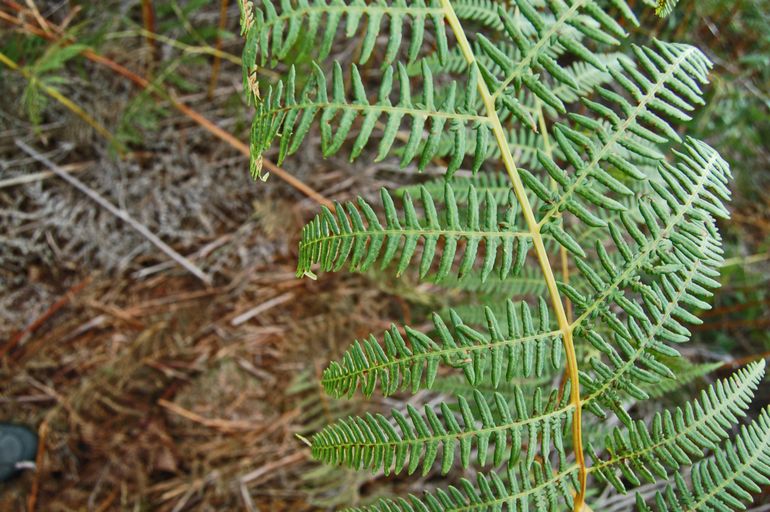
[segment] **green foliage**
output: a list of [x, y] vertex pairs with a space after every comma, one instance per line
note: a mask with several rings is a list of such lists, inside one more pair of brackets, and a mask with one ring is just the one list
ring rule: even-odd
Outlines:
[[[656, 493], [654, 510], [665, 512], [671, 510], [680, 510], [685, 507], [690, 510], [741, 510], [745, 508], [745, 503], [751, 502], [752, 495], [761, 491], [761, 487], [770, 483], [770, 467], [767, 462], [770, 458], [770, 437], [767, 433], [770, 429], [770, 410], [764, 409], [756, 420], [746, 426], [741, 427], [739, 435], [715, 451], [713, 456], [695, 464], [690, 472], [691, 484], [680, 474], [676, 473], [674, 484], [667, 486], [665, 493]], [[653, 510], [637, 494], [637, 502], [640, 510], [645, 511]]]
[[435, 380], [441, 364], [462, 370], [470, 385], [477, 385], [484, 381], [486, 372], [491, 371], [491, 380], [495, 389], [502, 381], [509, 382], [515, 376], [543, 375], [546, 364], [559, 368], [562, 348], [559, 331], [551, 329], [547, 304], [541, 299], [537, 321], [526, 303], [515, 304], [508, 300], [503, 323], [489, 307], [484, 309], [487, 325], [486, 332], [480, 332], [465, 324], [456, 312], [449, 311], [451, 330], [440, 316], [434, 314], [433, 321], [440, 344], [419, 331], [405, 326], [406, 340], [394, 325], [383, 337], [384, 350], [373, 336], [356, 344], [344, 355], [341, 363], [332, 363], [324, 373], [322, 382], [327, 392], [335, 397], [352, 396], [360, 385], [363, 396], [371, 396], [379, 380], [383, 395], [391, 395], [401, 387], [410, 387], [413, 393], [423, 387], [430, 388]]
[[610, 459], [604, 461], [595, 451], [591, 454], [594, 464], [590, 470], [601, 480], [606, 480], [620, 492], [626, 492], [626, 486], [615, 472], [619, 469], [623, 477], [634, 486], [641, 485], [641, 478], [651, 482], [669, 477], [665, 467], [674, 468], [692, 464], [692, 459], [702, 457], [706, 452], [718, 448], [718, 443], [728, 437], [731, 429], [747, 411], [754, 393], [764, 374], [764, 362], [754, 364], [736, 373], [728, 380], [718, 382], [701, 392], [699, 399], [688, 403], [682, 408], [655, 414], [649, 427], [641, 420], [622, 430], [616, 429], [604, 442]]
[[[348, 261], [353, 269], [365, 271], [380, 259], [383, 269], [398, 256], [396, 275], [402, 274], [408, 268], [420, 240], [423, 244], [419, 267], [421, 279], [428, 275], [435, 259], [439, 260], [435, 279], [440, 280], [448, 276], [452, 268], [460, 241], [466, 242], [463, 257], [457, 272], [460, 277], [469, 272], [477, 260], [480, 243], [484, 242], [485, 250], [481, 270], [482, 280], [486, 280], [496, 266], [501, 280], [510, 274], [517, 275], [524, 263], [530, 244], [528, 235], [517, 228], [517, 211], [515, 202], [507, 201], [508, 205], [501, 214], [494, 196], [489, 192], [481, 202], [473, 186], [469, 190], [467, 206], [461, 209], [456, 201], [452, 187], [447, 184], [444, 197], [445, 215], [440, 219], [433, 198], [426, 189], [422, 189], [421, 198], [423, 216], [418, 216], [416, 206], [408, 192], [403, 195], [403, 216], [399, 216], [391, 195], [384, 188], [381, 193], [385, 214], [385, 227], [380, 221], [371, 206], [363, 199], [358, 199], [358, 208], [352, 203], [336, 206], [336, 217], [327, 209], [303, 229], [297, 274], [302, 275], [318, 262], [325, 271], [339, 271]], [[440, 241], [444, 247], [439, 258], [437, 250]]]
[[42, 89], [46, 86], [53, 87], [66, 84], [70, 81], [60, 73], [67, 62], [78, 56], [88, 46], [77, 44], [62, 46], [57, 44], [49, 46], [31, 65], [25, 68], [29, 76], [29, 80], [22, 94], [21, 102], [27, 115], [34, 126], [38, 126], [42, 121], [42, 115], [48, 104], [48, 96]]
[[[442, 169], [443, 177], [381, 193], [381, 206], [363, 198], [325, 209], [304, 228], [299, 244], [298, 276], [348, 269], [413, 275], [440, 292], [448, 288], [476, 294], [474, 307], [462, 306], [433, 314], [427, 328], [396, 327], [353, 343], [322, 375], [323, 388], [335, 398], [432, 390], [442, 393], [436, 402], [340, 419], [312, 435], [311, 452], [322, 463], [386, 473], [451, 474], [457, 466], [477, 477], [418, 497], [381, 501], [366, 510], [564, 510], [595, 499], [594, 510], [601, 510], [601, 496], [633, 490], [644, 481], [659, 482], [691, 463], [703, 476], [689, 492], [681, 476], [656, 506], [705, 510], [717, 499], [733, 510], [763, 481], [766, 466], [750, 450], [765, 450], [770, 438], [765, 412], [711, 460], [706, 458], [750, 410], [749, 405], [765, 369], [758, 362], [713, 385], [684, 407], [654, 415], [649, 426], [630, 407], [700, 376], [714, 366], [685, 363], [676, 346], [687, 343], [698, 311], [707, 309], [724, 259], [716, 220], [728, 218], [730, 168], [715, 149], [682, 131], [701, 106], [712, 63], [694, 46], [655, 40], [648, 44], [622, 45], [637, 17], [624, 0], [517, 0], [507, 3], [482, 0], [265, 2], [259, 8], [241, 1], [245, 84], [256, 109], [252, 132], [252, 173], [259, 177], [263, 153], [273, 150], [283, 164], [318, 130], [323, 155], [374, 159], [396, 158], [404, 169]], [[270, 64], [282, 75], [275, 83], [257, 84], [252, 78], [257, 66]], [[737, 476], [716, 499], [710, 490], [715, 466], [727, 480], [731, 469]], [[618, 424], [609, 434], [608, 419]]]
[[656, 14], [661, 17], [665, 17], [670, 15], [677, 5], [679, 0], [657, 0], [656, 10]]

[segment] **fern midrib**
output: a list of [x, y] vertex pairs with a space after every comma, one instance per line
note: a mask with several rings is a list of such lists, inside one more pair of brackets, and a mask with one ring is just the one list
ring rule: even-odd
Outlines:
[[525, 57], [519, 61], [516, 67], [491, 96], [494, 103], [511, 83], [522, 75], [524, 71], [530, 67], [530, 63], [535, 57], [539, 55], [541, 48], [551, 41], [551, 39], [566, 23], [587, 1], [581, 0], [575, 2], [566, 12], [551, 25], [539, 39], [536, 44], [532, 46]]
[[[495, 102], [483, 77], [477, 72], [477, 88], [483, 100], [488, 116], [491, 121], [497, 144], [501, 150], [501, 155], [515, 194], [522, 208], [522, 213], [532, 234], [533, 243], [548, 289], [564, 344], [567, 363], [567, 372], [570, 382], [570, 399], [575, 407], [573, 421], [573, 444], [579, 469], [579, 487], [575, 500], [574, 512], [581, 512], [583, 505], [587, 482], [586, 464], [582, 441], [580, 390], [577, 360], [572, 334], [572, 330], [563, 305], [536, 218], [527, 196], [526, 191], [509, 148], [506, 135], [495, 106]], [[462, 26], [449, 0], [440, 0], [445, 12], [445, 16], [469, 65], [474, 67], [476, 58]]]
[[524, 337], [520, 337], [508, 338], [483, 344], [445, 348], [437, 351], [418, 353], [414, 353], [410, 356], [371, 366], [364, 369], [345, 369], [350, 371], [342, 375], [322, 379], [322, 383], [329, 384], [349, 379], [353, 377], [360, 377], [367, 373], [376, 372], [380, 372], [385, 369], [395, 366], [410, 366], [414, 363], [421, 360], [426, 360], [433, 357], [443, 357], [457, 354], [489, 350], [519, 343], [526, 343], [530, 341], [560, 337], [561, 331], [556, 330]]
[[340, 240], [348, 238], [383, 236], [390, 237], [399, 236], [415, 236], [428, 238], [434, 236], [447, 238], [451, 237], [472, 239], [477, 238], [481, 239], [492, 238], [527, 238], [531, 237], [531, 232], [505, 231], [482, 231], [419, 229], [393, 229], [378, 230], [334, 233], [302, 242], [300, 248], [307, 247], [324, 243], [335, 240]]
[[670, 233], [686, 215], [695, 200], [699, 198], [709, 180], [711, 168], [720, 157], [717, 153], [713, 154], [704, 166], [704, 171], [695, 185], [687, 200], [674, 215], [669, 217], [669, 221], [656, 237], [626, 265], [624, 271], [617, 276], [602, 292], [598, 298], [572, 323], [572, 330], [577, 327], [611, 295], [615, 293], [620, 285], [640, 268], [646, 262], [647, 258], [663, 241], [667, 240]]
[[538, 423], [545, 419], [566, 414], [572, 406], [570, 405], [560, 408], [546, 414], [532, 416], [501, 425], [496, 425], [459, 432], [448, 432], [444, 434], [438, 434], [427, 436], [406, 438], [395, 441], [378, 441], [338, 443], [313, 447], [316, 451], [335, 451], [354, 447], [362, 449], [386, 448], [393, 449], [399, 446], [423, 445], [428, 442], [439, 443], [450, 440], [459, 441], [464, 438], [476, 438], [502, 431], [507, 431], [515, 428], [522, 429], [534, 423]]
[[667, 80], [671, 78], [674, 73], [690, 54], [695, 52], [695, 48], [689, 48], [672, 63], [665, 73], [661, 74], [652, 89], [640, 99], [636, 107], [612, 134], [596, 153], [588, 165], [582, 168], [575, 181], [564, 191], [559, 200], [550, 207], [539, 223], [541, 227], [551, 218], [562, 210], [567, 202], [573, 196], [580, 185], [591, 176], [593, 170], [597, 167], [604, 157], [608, 155], [619, 140], [629, 129], [640, 115], [647, 110], [647, 105], [654, 100], [660, 91], [665, 89]]
[[[674, 436], [669, 438], [665, 438], [649, 446], [635, 452], [623, 455], [618, 458], [605, 461], [595, 466], [589, 467], [589, 472], [601, 469], [608, 466], [613, 466], [621, 463], [627, 460], [637, 459], [664, 446], [674, 443], [679, 439], [693, 432], [713, 418], [719, 417], [721, 412], [730, 410], [731, 400], [724, 400], [719, 407], [709, 410], [703, 417], [698, 419], [683, 430], [677, 430]], [[735, 395], [741, 395], [741, 391], [754, 385], [750, 378], [743, 380], [738, 380], [737, 390]]]
[[351, 110], [362, 112], [366, 112], [379, 111], [381, 116], [383, 112], [392, 115], [396, 115], [417, 117], [425, 119], [432, 118], [442, 118], [452, 120], [459, 120], [467, 123], [476, 122], [486, 124], [491, 124], [485, 116], [481, 116], [470, 114], [454, 113], [436, 110], [428, 110], [420, 107], [412, 108], [393, 106], [389, 106], [378, 104], [369, 104], [325, 102], [307, 102], [305, 103], [295, 103], [277, 108], [271, 108], [266, 111], [269, 115], [276, 115], [295, 110], [304, 110], [313, 108], [324, 109]]

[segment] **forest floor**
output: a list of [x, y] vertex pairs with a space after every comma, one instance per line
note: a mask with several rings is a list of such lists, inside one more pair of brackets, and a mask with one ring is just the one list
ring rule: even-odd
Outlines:
[[[234, 141], [247, 142], [251, 110], [241, 103], [241, 66], [225, 58], [214, 87], [210, 88], [212, 58], [192, 36], [187, 49], [134, 34], [105, 44], [95, 59], [81, 57], [67, 87], [69, 96], [112, 134], [108, 138], [50, 99], [34, 124], [18, 100], [28, 91], [28, 79], [3, 69], [0, 112], [0, 420], [29, 425], [41, 436], [36, 469], [0, 487], [0, 510], [151, 510], [156, 511], [209, 510], [290, 511], [319, 510], [341, 496], [354, 504], [371, 476], [318, 472], [298, 434], [312, 430], [319, 417], [329, 419], [337, 413], [314, 382], [327, 362], [352, 340], [386, 327], [395, 319], [411, 319], [410, 305], [367, 276], [328, 275], [317, 281], [295, 278], [296, 246], [301, 226], [318, 211], [318, 204], [273, 175], [265, 184], [249, 179], [248, 160]], [[356, 170], [342, 160], [325, 161], [311, 148], [292, 158], [292, 175], [328, 199], [343, 200], [374, 192], [385, 179], [397, 179], [393, 168]], [[43, 156], [153, 233], [206, 276], [202, 279], [172, 260], [132, 226], [54, 173], [39, 157]], [[29, 10], [4, 1], [2, 11], [19, 23], [0, 24], [8, 36], [42, 31]], [[762, 241], [770, 231], [764, 209], [739, 211], [752, 238]], [[217, 25], [218, 9], [209, 7], [189, 16], [194, 25]], [[240, 38], [232, 35], [222, 46], [231, 56], [240, 53]], [[237, 33], [237, 5], [229, 6], [226, 27]], [[52, 23], [63, 23], [61, 11], [42, 11]], [[109, 61], [123, 65], [135, 79], [110, 67]], [[149, 79], [150, 90], [140, 87], [135, 77]], [[190, 114], [189, 108], [212, 122], [211, 126]], [[767, 319], [753, 318], [751, 326], [759, 329]], [[151, 91], [175, 91], [171, 100]], [[755, 350], [747, 336], [745, 354]], [[234, 137], [229, 142], [212, 125]]]
[[[303, 223], [317, 212], [317, 205], [274, 176], [266, 183], [254, 182], [248, 176], [248, 158], [168, 101], [159, 99], [104, 65], [83, 59], [82, 70], [89, 74], [71, 96], [119, 139], [121, 150], [56, 103], [49, 105], [38, 125], [32, 125], [13, 99], [0, 99], [0, 165], [0, 341], [0, 420], [32, 426], [41, 438], [36, 468], [0, 488], [0, 510], [312, 510], [302, 476], [309, 472], [308, 449], [295, 435], [313, 420], [298, 404], [323, 399], [320, 388], [306, 388], [340, 346], [386, 322], [400, 306], [362, 278], [330, 276], [318, 281], [295, 278], [296, 244]], [[134, 37], [126, 47], [107, 46], [107, 55], [140, 77], [171, 73], [191, 91], [175, 98], [239, 140], [247, 141], [250, 109], [241, 103], [241, 67], [225, 60], [210, 96], [206, 92], [211, 73], [211, 57], [188, 60], [189, 55]], [[363, 189], [376, 190], [371, 180], [331, 163], [319, 174], [318, 154], [300, 155], [293, 174], [328, 197], [346, 199]], [[177, 264], [129, 225], [20, 149], [19, 141], [50, 160], [151, 231], [211, 279], [209, 285]], [[23, 77], [3, 72], [4, 85], [21, 96], [27, 85]], [[115, 130], [129, 114], [138, 118], [127, 130], [143, 126], [139, 140]], [[237, 5], [229, 9], [227, 27], [237, 31]], [[240, 38], [230, 37], [223, 48], [239, 54]], [[199, 15], [195, 22], [215, 21], [216, 8]], [[5, 10], [19, 20], [31, 21], [29, 14]], [[153, 62], [153, 53], [165, 56], [163, 62]]]

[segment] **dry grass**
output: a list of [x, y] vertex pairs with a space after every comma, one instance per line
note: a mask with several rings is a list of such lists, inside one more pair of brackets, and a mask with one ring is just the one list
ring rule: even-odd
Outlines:
[[[17, 346], [7, 352], [2, 370], [3, 393], [0, 416], [40, 427], [44, 444], [39, 470], [14, 483], [11, 492], [3, 493], [0, 509], [21, 509], [34, 487], [38, 510], [90, 509], [213, 510], [243, 508], [250, 498], [259, 510], [303, 510], [312, 508], [305, 500], [301, 475], [307, 468], [307, 452], [294, 434], [302, 430], [306, 418], [285, 388], [303, 370], [317, 371], [339, 344], [361, 335], [390, 313], [380, 292], [368, 290], [364, 279], [299, 281], [293, 277], [290, 254], [277, 252], [272, 260], [240, 274], [227, 284], [204, 290], [193, 277], [162, 274], [144, 279], [93, 274], [81, 285], [64, 293], [60, 306], [20, 338]], [[251, 235], [255, 244], [270, 236], [255, 225]], [[265, 303], [260, 314], [244, 320], [250, 310]], [[271, 301], [276, 297], [290, 297], [282, 302]]]
[[[331, 420], [333, 406], [325, 403], [312, 379], [344, 345], [402, 313], [398, 304], [364, 277], [326, 276], [319, 282], [294, 278], [296, 237], [303, 223], [317, 210], [312, 202], [274, 178], [265, 184], [249, 181], [245, 157], [163, 103], [157, 102], [111, 71], [84, 60], [89, 80], [77, 79], [63, 89], [106, 127], [139, 126], [140, 142], [129, 140], [127, 154], [118, 158], [98, 136], [57, 105], [49, 106], [41, 126], [32, 128], [14, 100], [26, 84], [20, 76], [4, 74], [0, 113], [0, 384], [0, 419], [26, 424], [39, 431], [42, 441], [37, 472], [28, 471], [2, 489], [0, 510], [160, 510], [315, 510], [336, 496], [356, 502], [359, 488], [371, 477], [313, 474], [306, 447], [294, 434], [311, 430], [319, 414]], [[23, 139], [115, 205], [123, 209], [215, 279], [207, 289], [121, 221], [54, 176], [17, 149], [14, 140]], [[224, 61], [210, 101], [203, 92], [178, 98], [246, 141], [248, 111], [239, 100], [240, 68]], [[334, 162], [322, 163], [315, 153], [298, 154], [291, 172], [327, 196], [345, 200], [358, 190], [377, 190], [370, 179]], [[142, 38], [112, 44], [110, 55], [133, 70], [144, 71], [149, 51]], [[211, 69], [208, 60], [178, 67], [175, 75], [200, 91], [206, 91]], [[218, 9], [203, 10], [192, 22], [203, 25], [217, 19]], [[230, 6], [229, 27], [235, 31], [237, 6]], [[238, 53], [238, 39], [224, 49]], [[163, 53], [170, 63], [180, 55]]]

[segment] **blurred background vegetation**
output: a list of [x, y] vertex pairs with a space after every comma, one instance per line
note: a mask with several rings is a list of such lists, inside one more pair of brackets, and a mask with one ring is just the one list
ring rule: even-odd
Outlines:
[[[42, 441], [36, 469], [0, 487], [0, 510], [323, 510], [339, 503], [364, 503], [374, 496], [432, 485], [428, 479], [407, 482], [315, 467], [295, 435], [313, 432], [321, 423], [357, 408], [378, 408], [388, 403], [332, 403], [325, 399], [315, 381], [325, 362], [350, 341], [397, 320], [424, 321], [427, 304], [440, 302], [427, 285], [417, 287], [375, 276], [327, 276], [321, 283], [293, 278], [297, 233], [318, 205], [295, 187], [304, 186], [336, 200], [375, 194], [379, 186], [403, 177], [389, 161], [364, 168], [341, 160], [323, 160], [310, 144], [286, 166], [300, 183], [286, 184], [279, 168], [265, 184], [250, 181], [245, 153], [251, 111], [242, 103], [237, 1], [0, 0], [0, 420], [27, 424], [38, 430]], [[687, 352], [693, 359], [732, 367], [770, 352], [770, 4], [766, 0], [681, 0], [671, 17], [662, 19], [639, 0], [641, 42], [653, 37], [698, 45], [716, 62], [706, 106], [687, 130], [717, 148], [732, 165], [735, 176], [732, 220], [720, 226], [728, 244], [722, 286]], [[137, 228], [152, 232], [187, 263], [181, 267]], [[80, 181], [80, 190], [58, 176], [44, 160]], [[84, 194], [85, 189], [113, 206], [113, 211]], [[115, 215], [130, 214], [133, 224]]]

